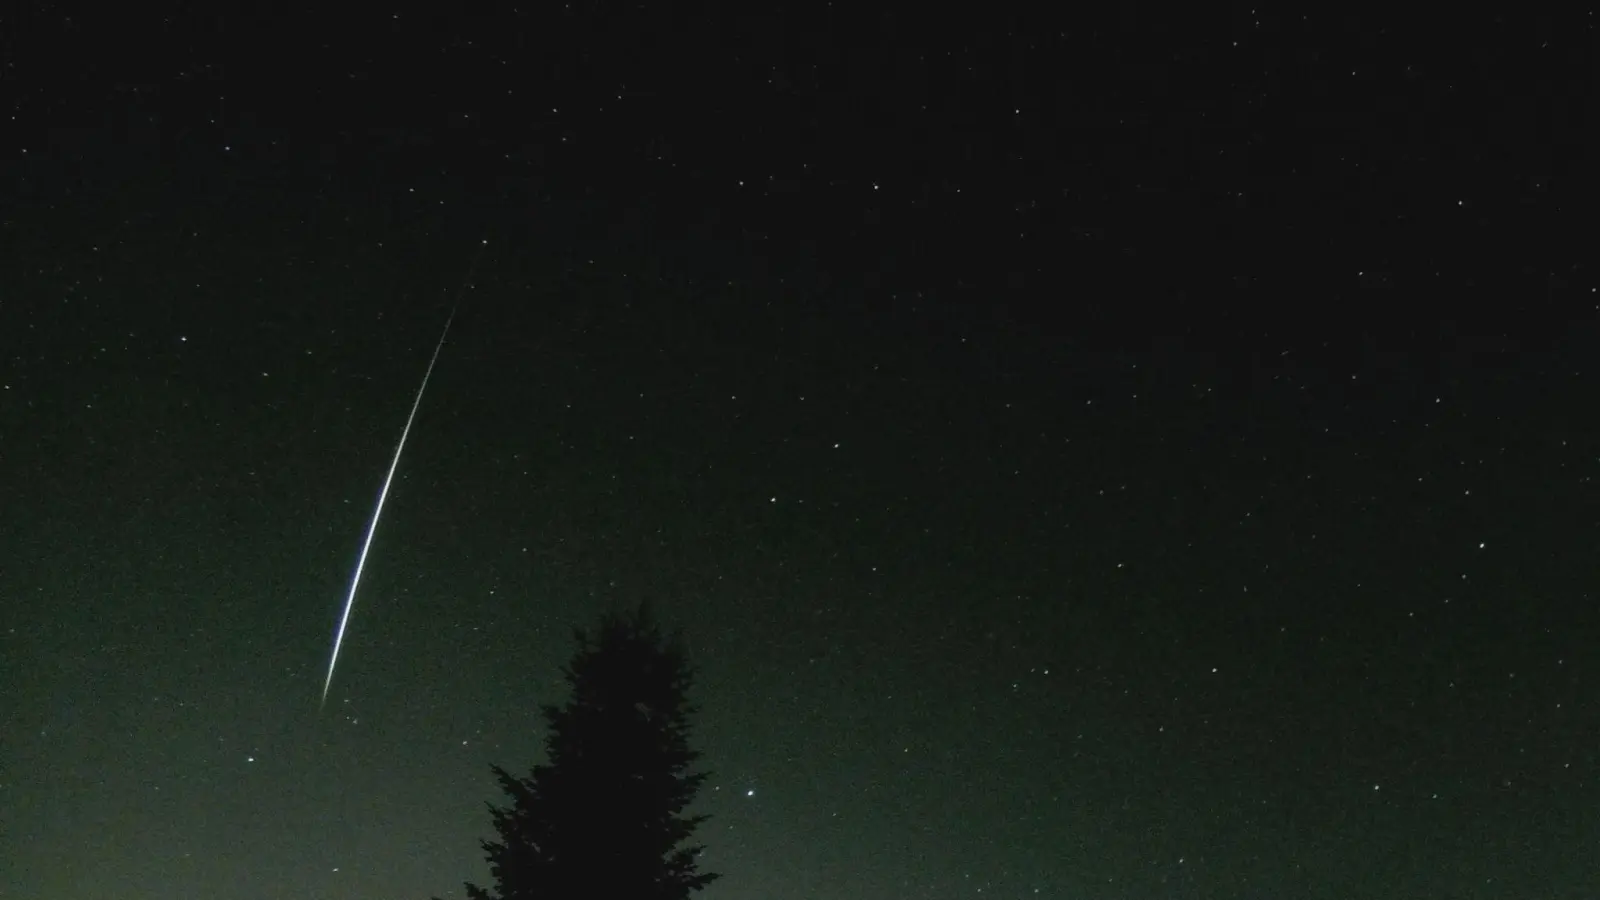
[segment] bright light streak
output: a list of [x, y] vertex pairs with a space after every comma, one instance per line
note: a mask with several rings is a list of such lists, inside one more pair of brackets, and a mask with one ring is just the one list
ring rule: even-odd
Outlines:
[[465, 291], [487, 247], [488, 240], [484, 239], [481, 243], [464, 279], [456, 293], [456, 299], [428, 365], [403, 429], [366, 533], [341, 616], [332, 649], [319, 708], [324, 708], [337, 662], [347, 630], [354, 602], [376, 529], [407, 439], [427, 386]]
[[357, 591], [364, 569], [376, 529], [406, 442], [422, 398], [455, 314], [452, 309], [426, 371], [407, 419], [369, 524], [343, 609], [331, 654], [320, 705], [325, 707], [327, 697], [352, 610]]

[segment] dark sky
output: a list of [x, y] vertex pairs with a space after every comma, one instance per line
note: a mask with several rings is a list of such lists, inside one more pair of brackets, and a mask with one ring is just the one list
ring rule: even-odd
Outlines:
[[[697, 667], [706, 867], [725, 874], [704, 900], [878, 900], [882, 898], [1592, 898], [1600, 885], [1599, 322], [1594, 265], [1595, 18], [1454, 11], [1438, 20], [1264, 15], [1218, 5], [1180, 22], [1138, 5], [1046, 21], [980, 3], [955, 16], [885, 14], [852, 4], [651, 4], [575, 2], [469, 14], [208, 11], [203, 3], [117, 20], [29, 2], [0, 29], [0, 898], [460, 898], [462, 880], [483, 881], [492, 763], [523, 771], [541, 758], [540, 702], [560, 702], [573, 627], [646, 597], [683, 632]], [[422, 375], [458, 296], [462, 299], [398, 466], [325, 709], [317, 709], [334, 631], [368, 520]]]

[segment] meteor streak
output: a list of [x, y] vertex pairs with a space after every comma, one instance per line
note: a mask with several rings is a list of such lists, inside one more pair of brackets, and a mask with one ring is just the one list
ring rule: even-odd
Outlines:
[[[404, 427], [369, 524], [343, 609], [332, 650], [319, 708], [324, 708], [334, 672], [350, 618], [356, 594], [375, 532], [407, 439], [427, 385], [460, 303], [461, 291], [458, 291], [455, 305], [451, 310], [420, 385]], [[463, 292], [483, 251], [481, 247], [461, 287]]]

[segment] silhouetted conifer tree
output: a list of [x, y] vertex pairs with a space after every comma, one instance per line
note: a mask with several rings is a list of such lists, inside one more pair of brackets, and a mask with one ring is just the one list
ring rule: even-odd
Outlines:
[[683, 815], [707, 774], [686, 771], [699, 755], [688, 747], [688, 717], [696, 710], [685, 699], [692, 675], [679, 639], [664, 640], [643, 603], [631, 618], [607, 613], [596, 632], [576, 631], [579, 649], [563, 671], [572, 693], [565, 706], [542, 705], [549, 729], [546, 764], [535, 766], [528, 777], [516, 778], [497, 766], [492, 770], [512, 802], [506, 807], [489, 806], [499, 840], [482, 842], [495, 884], [493, 891], [467, 883], [471, 900], [683, 900], [721, 876], [696, 870], [700, 846], [681, 846], [707, 817]]

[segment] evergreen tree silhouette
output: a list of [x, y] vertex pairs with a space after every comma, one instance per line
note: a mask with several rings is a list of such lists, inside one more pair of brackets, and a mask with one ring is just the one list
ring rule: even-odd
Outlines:
[[701, 846], [680, 846], [707, 817], [683, 815], [707, 774], [687, 772], [700, 755], [688, 747], [688, 717], [697, 710], [685, 699], [693, 676], [678, 636], [664, 641], [645, 603], [630, 618], [608, 612], [594, 633], [575, 628], [579, 648], [563, 672], [572, 694], [565, 706], [541, 706], [549, 731], [545, 744], [547, 762], [520, 779], [495, 766], [491, 768], [511, 802], [503, 808], [489, 804], [498, 840], [481, 842], [496, 886], [491, 890], [468, 883], [465, 890], [472, 900], [683, 900], [721, 876], [697, 871]]

